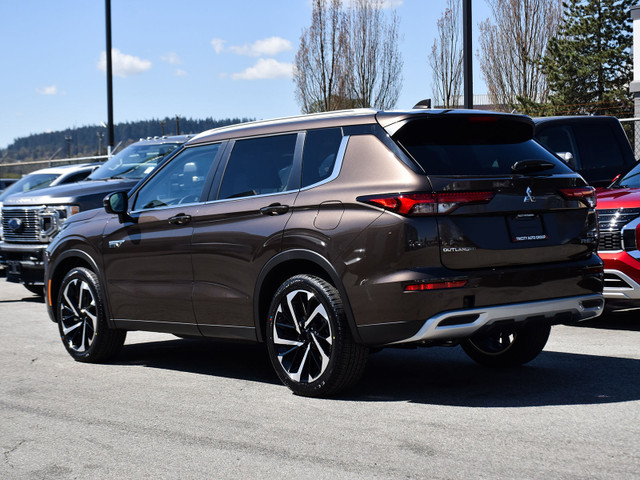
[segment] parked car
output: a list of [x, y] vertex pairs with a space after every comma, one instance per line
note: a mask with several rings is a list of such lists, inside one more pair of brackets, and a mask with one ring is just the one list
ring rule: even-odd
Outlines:
[[8, 187], [14, 183], [19, 179], [16, 178], [0, 178], [0, 193], [1, 193]]
[[50, 241], [60, 230], [67, 219], [78, 212], [100, 207], [105, 194], [118, 190], [127, 190], [135, 185], [179, 146], [188, 139], [188, 135], [170, 137], [157, 137], [139, 141], [122, 150], [90, 174], [84, 181], [71, 185], [60, 185], [5, 198], [2, 208], [2, 218], [3, 238], [0, 244], [0, 253], [7, 268], [6, 279], [11, 282], [22, 283], [32, 292], [42, 294], [44, 270], [43, 253]]
[[100, 164], [95, 163], [91, 164], [70, 165], [51, 167], [37, 170], [24, 176], [11, 185], [0, 193], [0, 207], [5, 197], [16, 194], [21, 194], [35, 190], [46, 188], [52, 186], [73, 183], [83, 180], [90, 174], [100, 166]]
[[534, 118], [535, 126], [535, 137], [539, 142], [550, 150], [556, 153], [585, 178], [590, 185], [597, 187], [605, 187], [611, 184], [613, 180], [617, 175], [625, 173], [636, 165], [636, 160], [628, 140], [620, 123], [615, 117], [601, 116], [561, 116]]
[[604, 294], [609, 305], [613, 307], [626, 306], [640, 306], [640, 243], [638, 227], [640, 223], [640, 164], [616, 181], [607, 189], [598, 189], [597, 198], [598, 204], [597, 209], [600, 231], [599, 253], [605, 264], [605, 283]]
[[298, 395], [319, 396], [333, 395], [357, 381], [364, 369], [370, 347], [460, 345], [475, 361], [492, 366], [520, 365], [534, 359], [544, 347], [552, 325], [595, 317], [602, 312], [602, 261], [596, 256], [597, 230], [594, 188], [533, 139], [534, 122], [524, 116], [484, 112], [423, 110], [384, 112], [366, 109], [259, 122], [213, 130], [196, 136], [130, 192], [115, 192], [105, 197], [105, 208], [73, 215], [46, 250], [47, 307], [69, 355], [81, 362], [103, 362], [115, 356], [123, 344], [127, 330], [147, 330], [234, 340], [266, 342], [268, 354], [279, 379]]

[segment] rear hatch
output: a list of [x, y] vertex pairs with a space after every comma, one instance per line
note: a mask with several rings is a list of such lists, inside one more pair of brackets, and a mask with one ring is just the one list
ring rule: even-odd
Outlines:
[[416, 116], [405, 119], [402, 126], [395, 125], [393, 138], [423, 169], [433, 188], [429, 208], [413, 207], [413, 214], [436, 215], [439, 231], [441, 259], [444, 266], [453, 269], [468, 269], [565, 261], [590, 255], [596, 249], [597, 231], [594, 209], [595, 192], [583, 179], [532, 139], [534, 125], [527, 116], [472, 113], [468, 112]]

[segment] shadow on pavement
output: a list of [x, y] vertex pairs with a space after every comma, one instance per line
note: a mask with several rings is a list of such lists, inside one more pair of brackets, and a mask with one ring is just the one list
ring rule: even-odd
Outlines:
[[185, 338], [165, 341], [125, 345], [114, 363], [121, 365], [140, 365], [155, 368], [182, 371], [192, 373], [242, 379], [250, 381], [277, 384], [279, 380], [272, 368], [264, 345], [213, 341], [214, 340]]
[[492, 369], [475, 364], [458, 348], [435, 347], [431, 349], [400, 351], [390, 350], [371, 356], [363, 379], [349, 395], [348, 399], [364, 401], [409, 401], [419, 403], [454, 406], [495, 408], [557, 405], [596, 404], [640, 400], [640, 360], [543, 351], [534, 361], [522, 367], [509, 369]]
[[[533, 362], [526, 366], [510, 369], [492, 369], [480, 366], [469, 359], [460, 348], [435, 347], [424, 349], [387, 349], [370, 356], [366, 371], [360, 382], [337, 399], [353, 401], [402, 401], [438, 405], [493, 408], [612, 403], [640, 400], [640, 360], [543, 351]], [[264, 345], [226, 343], [197, 339], [178, 339], [125, 346], [115, 362], [121, 365], [136, 365], [274, 384], [279, 381], [271, 366]]]

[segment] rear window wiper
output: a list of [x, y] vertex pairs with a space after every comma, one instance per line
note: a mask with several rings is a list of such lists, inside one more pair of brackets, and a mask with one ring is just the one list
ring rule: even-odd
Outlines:
[[523, 160], [517, 162], [512, 165], [511, 169], [513, 173], [525, 174], [526, 173], [532, 173], [547, 170], [554, 168], [556, 165], [549, 161], [537, 159], [529, 159]]

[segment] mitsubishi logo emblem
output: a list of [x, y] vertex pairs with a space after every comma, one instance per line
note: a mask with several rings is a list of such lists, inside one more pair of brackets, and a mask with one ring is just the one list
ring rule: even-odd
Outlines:
[[532, 194], [531, 188], [529, 187], [527, 187], [525, 194], [526, 192], [526, 194], [523, 200], [524, 203], [529, 202], [536, 202], [536, 200], [534, 196]]

